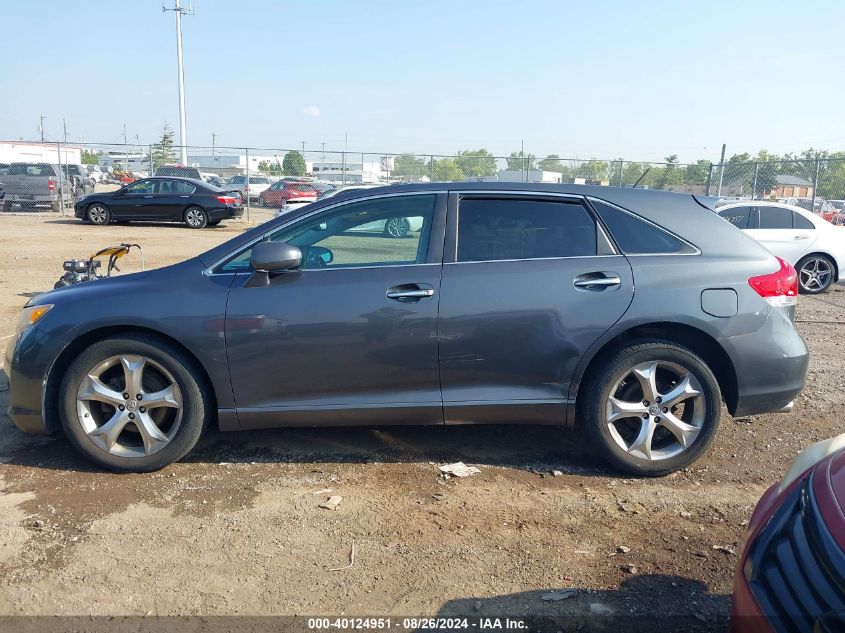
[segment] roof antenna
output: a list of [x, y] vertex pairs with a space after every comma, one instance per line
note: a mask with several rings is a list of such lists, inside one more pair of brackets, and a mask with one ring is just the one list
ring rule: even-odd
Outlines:
[[632, 188], [636, 188], [637, 186], [647, 174], [650, 171], [651, 167], [648, 167], [640, 177], [632, 186]]

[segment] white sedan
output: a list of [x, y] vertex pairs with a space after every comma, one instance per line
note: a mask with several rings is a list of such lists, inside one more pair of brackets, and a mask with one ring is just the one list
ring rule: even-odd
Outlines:
[[807, 294], [818, 294], [825, 291], [840, 278], [840, 272], [845, 264], [845, 228], [833, 225], [818, 215], [799, 207], [780, 203], [760, 201], [748, 201], [721, 206], [716, 212], [767, 248], [772, 253], [793, 265], [798, 272], [800, 292]]

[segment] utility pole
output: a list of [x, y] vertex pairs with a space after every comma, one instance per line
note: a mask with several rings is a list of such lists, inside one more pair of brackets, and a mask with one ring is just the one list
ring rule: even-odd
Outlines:
[[721, 192], [723, 181], [724, 172], [725, 166], [724, 164], [726, 148], [726, 144], [723, 144], [722, 146], [720, 162], [720, 174], [718, 187], [717, 194], [718, 197], [721, 197]]
[[180, 4], [180, 0], [174, 0], [174, 6], [171, 10], [162, 5], [162, 11], [173, 11], [176, 15], [177, 49], [178, 86], [179, 94], [179, 122], [181, 157], [181, 164], [187, 165], [187, 136], [184, 85], [183, 51], [182, 42], [182, 38], [181, 19], [183, 14], [193, 15], [193, 7], [182, 8]]
[[126, 170], [128, 174], [129, 170], [129, 154], [127, 136], [126, 128], [126, 124], [124, 122], [123, 129], [124, 151], [125, 156]]
[[216, 144], [216, 133], [212, 131], [211, 135], [212, 139], [212, 166], [213, 168], [216, 164], [215, 148]]
[[321, 164], [325, 162], [325, 143], [324, 140], [321, 144]]
[[302, 148], [302, 152], [304, 158], [305, 151], [305, 148], [306, 142], [304, 141], [301, 142]]
[[39, 126], [40, 135], [40, 139], [43, 144], [44, 140], [44, 121], [46, 117], [43, 114], [39, 116], [40, 121]]

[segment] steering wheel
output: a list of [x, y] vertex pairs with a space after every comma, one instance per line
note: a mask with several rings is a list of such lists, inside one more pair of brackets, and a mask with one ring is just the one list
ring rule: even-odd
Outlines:
[[324, 269], [327, 265], [324, 259], [320, 255], [320, 251], [309, 247], [306, 252], [304, 258], [306, 269]]

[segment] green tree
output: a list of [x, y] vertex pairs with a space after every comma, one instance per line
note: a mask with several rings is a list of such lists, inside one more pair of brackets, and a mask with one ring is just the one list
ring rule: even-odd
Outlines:
[[607, 162], [594, 159], [582, 162], [575, 170], [574, 177], [578, 178], [582, 178], [588, 181], [597, 182], [601, 182], [607, 180], [608, 172], [608, 166]]
[[81, 159], [83, 164], [89, 164], [94, 165], [99, 163], [99, 158], [98, 154], [93, 151], [82, 149], [81, 154]]
[[158, 143], [153, 146], [152, 153], [153, 171], [155, 172], [160, 166], [177, 163], [177, 155], [174, 146], [174, 132], [166, 121], [163, 125], [161, 137]]
[[454, 162], [460, 170], [464, 178], [468, 179], [492, 176], [496, 174], [497, 169], [495, 157], [484, 148], [476, 150], [467, 150], [459, 151], [457, 156]]
[[455, 161], [451, 159], [439, 159], [434, 161], [431, 167], [432, 175], [432, 180], [438, 182], [449, 182], [462, 180], [463, 176], [463, 172]]
[[420, 180], [427, 172], [425, 160], [410, 153], [406, 153], [395, 157], [391, 177], [413, 180]]
[[565, 168], [560, 158], [557, 154], [550, 154], [545, 158], [540, 160], [538, 164], [539, 169], [546, 171], [559, 172], [564, 172]]
[[282, 162], [282, 166], [284, 174], [290, 176], [305, 176], [307, 167], [304, 158], [299, 151], [290, 151], [285, 154]]
[[665, 165], [659, 171], [655, 178], [654, 185], [655, 189], [663, 190], [680, 183], [682, 178], [682, 174], [678, 167], [678, 156], [674, 154], [664, 157]]
[[518, 171], [536, 169], [535, 160], [536, 162], [536, 156], [532, 154], [526, 154], [522, 151], [517, 152], [512, 152], [506, 160], [507, 162], [507, 169]]
[[282, 170], [279, 165], [278, 162], [274, 162], [266, 160], [261, 160], [258, 165], [258, 170], [263, 173], [272, 174], [280, 174]]
[[711, 169], [711, 165], [710, 161], [702, 159], [697, 161], [694, 163], [686, 165], [683, 174], [682, 182], [687, 185], [704, 185], [706, 182]]

